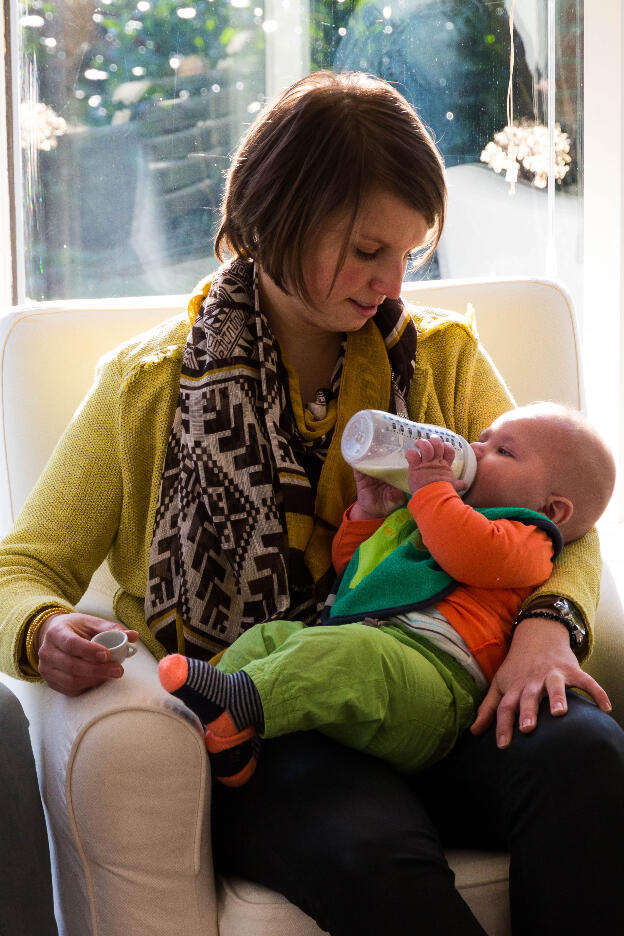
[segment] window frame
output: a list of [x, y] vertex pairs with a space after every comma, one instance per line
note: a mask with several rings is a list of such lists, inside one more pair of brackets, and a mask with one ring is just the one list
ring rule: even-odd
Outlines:
[[17, 283], [17, 272], [14, 265], [18, 252], [14, 244], [14, 235], [16, 224], [15, 208], [17, 201], [11, 194], [15, 184], [15, 175], [13, 161], [13, 123], [14, 119], [11, 90], [14, 86], [10, 50], [14, 44], [11, 40], [12, 24], [16, 18], [11, 16], [11, 5], [14, 0], [2, 0], [2, 15], [0, 19], [0, 306], [5, 307], [16, 303], [19, 297], [12, 284]]
[[624, 520], [624, 272], [623, 262], [624, 238], [624, 157], [622, 107], [624, 100], [624, 72], [623, 65], [624, 19], [621, 0], [605, 0], [600, 4], [584, 3], [584, 248], [583, 253], [584, 315], [581, 324], [581, 342], [588, 414], [615, 452], [619, 480], [608, 518], [621, 524]]

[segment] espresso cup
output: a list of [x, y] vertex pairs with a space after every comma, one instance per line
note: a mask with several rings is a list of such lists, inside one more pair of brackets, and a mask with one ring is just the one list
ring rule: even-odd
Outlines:
[[91, 640], [91, 642], [98, 644], [109, 650], [111, 662], [122, 663], [126, 658], [134, 655], [137, 651], [137, 647], [130, 643], [126, 633], [117, 629], [113, 629], [96, 634]]

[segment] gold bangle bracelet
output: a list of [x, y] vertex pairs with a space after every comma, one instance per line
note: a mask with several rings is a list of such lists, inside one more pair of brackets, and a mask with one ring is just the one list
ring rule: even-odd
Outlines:
[[28, 662], [35, 672], [38, 672], [38, 653], [35, 647], [35, 642], [41, 627], [49, 618], [58, 614], [66, 614], [70, 613], [66, 608], [58, 607], [47, 607], [36, 614], [30, 622], [26, 633], [25, 648]]

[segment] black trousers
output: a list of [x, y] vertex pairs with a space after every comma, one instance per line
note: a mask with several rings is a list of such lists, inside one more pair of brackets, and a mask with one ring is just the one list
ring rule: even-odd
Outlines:
[[497, 750], [493, 730], [478, 738], [465, 734], [449, 757], [416, 777], [400, 776], [382, 762], [343, 747], [316, 733], [302, 733], [264, 742], [256, 775], [246, 787], [234, 791], [215, 783], [213, 790], [213, 835], [217, 871], [239, 875], [281, 892], [333, 936], [403, 936], [465, 936], [484, 932], [457, 891], [442, 846], [508, 850], [511, 854], [510, 893], [514, 936], [624, 933], [624, 734], [615, 721], [572, 692], [566, 717], [553, 719], [543, 702], [537, 730], [529, 736], [516, 734], [508, 750]]

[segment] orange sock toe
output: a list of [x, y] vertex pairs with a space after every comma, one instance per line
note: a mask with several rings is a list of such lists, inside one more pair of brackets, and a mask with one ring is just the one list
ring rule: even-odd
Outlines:
[[186, 683], [188, 676], [188, 662], [186, 657], [180, 654], [172, 654], [162, 659], [158, 665], [158, 671], [161, 684], [165, 690], [171, 693], [179, 689]]

